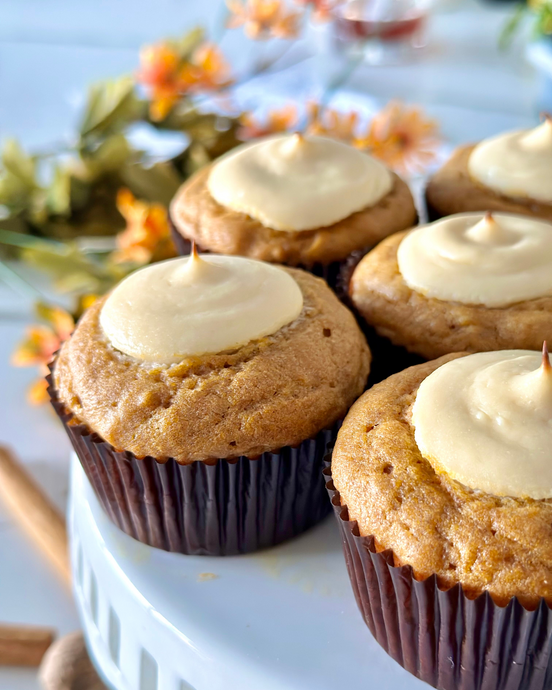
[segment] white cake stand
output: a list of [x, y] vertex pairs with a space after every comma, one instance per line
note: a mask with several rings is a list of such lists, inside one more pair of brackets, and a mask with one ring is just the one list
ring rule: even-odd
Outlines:
[[373, 640], [356, 607], [345, 566], [338, 531], [333, 516], [304, 535], [281, 546], [252, 555], [220, 558], [172, 554], [143, 545], [118, 530], [104, 514], [76, 458], [72, 462], [70, 514], [71, 555], [77, 604], [91, 655], [104, 679], [116, 690], [337, 690], [415, 690], [429, 687], [402, 670]]

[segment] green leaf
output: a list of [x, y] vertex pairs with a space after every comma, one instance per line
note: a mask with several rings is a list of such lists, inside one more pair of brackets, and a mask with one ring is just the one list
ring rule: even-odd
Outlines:
[[33, 191], [39, 188], [36, 181], [35, 160], [24, 152], [16, 140], [8, 139], [2, 153], [2, 161], [3, 173], [0, 178], [0, 203], [11, 209], [21, 209], [25, 207]]
[[538, 19], [535, 28], [536, 33], [538, 37], [550, 35], [552, 32], [552, 5], [547, 4], [540, 7]]
[[205, 39], [205, 30], [201, 27], [196, 27], [187, 33], [180, 39], [174, 42], [183, 60], [187, 60], [191, 57], [193, 53]]
[[46, 206], [49, 212], [54, 215], [69, 216], [71, 212], [71, 175], [69, 171], [57, 165], [54, 169], [52, 182], [46, 193]]
[[211, 159], [204, 145], [195, 141], [188, 149], [188, 157], [186, 163], [186, 172], [191, 175], [209, 163]]
[[132, 150], [123, 134], [118, 133], [108, 137], [92, 152], [83, 153], [82, 158], [86, 171], [87, 181], [93, 181], [108, 173], [117, 172], [128, 160], [132, 154]]
[[90, 186], [88, 182], [75, 176], [71, 175], [70, 180], [70, 203], [73, 210], [78, 211], [84, 208], [87, 204], [90, 198]]
[[121, 171], [121, 179], [124, 185], [128, 187], [136, 197], [142, 198], [152, 202], [158, 202], [168, 206], [183, 180], [170, 162], [161, 162], [146, 168], [138, 164], [130, 164], [125, 166]]
[[139, 100], [135, 92], [133, 78], [126, 76], [114, 81], [108, 81], [95, 84], [90, 87], [82, 122], [79, 129], [82, 138], [92, 135], [101, 135], [118, 130], [140, 117], [146, 107], [145, 103]]
[[527, 6], [523, 3], [518, 5], [512, 16], [508, 20], [502, 30], [499, 37], [499, 47], [502, 49], [507, 49], [511, 44], [514, 36], [518, 30], [521, 23], [527, 12]]
[[61, 292], [91, 292], [102, 293], [109, 289], [125, 275], [123, 271], [107, 263], [96, 261], [89, 255], [85, 255], [75, 242], [68, 242], [61, 247], [45, 243], [23, 249], [22, 254], [22, 259], [53, 277], [55, 287]]
[[13, 238], [17, 239], [21, 238], [24, 242], [25, 235], [29, 232], [29, 226], [20, 215], [13, 215], [8, 217], [0, 219], [0, 244], [3, 244], [3, 239], [2, 234], [5, 233]]
[[7, 139], [2, 155], [2, 163], [5, 169], [18, 178], [27, 186], [31, 188], [36, 186], [35, 173], [35, 162], [32, 157], [28, 156], [23, 150], [19, 144], [15, 139]]

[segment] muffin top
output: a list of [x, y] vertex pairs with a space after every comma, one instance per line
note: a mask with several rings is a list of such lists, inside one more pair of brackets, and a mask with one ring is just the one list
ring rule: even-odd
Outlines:
[[273, 262], [307, 266], [341, 260], [356, 249], [372, 246], [384, 236], [413, 224], [417, 216], [412, 196], [406, 184], [374, 158], [347, 145], [327, 138], [295, 134], [272, 137], [238, 147], [199, 172], [183, 185], [171, 204], [171, 218], [177, 230], [206, 250], [225, 254], [242, 255]]
[[468, 168], [471, 175], [477, 181], [501, 194], [511, 197], [524, 197], [548, 204], [552, 203], [552, 119], [548, 115], [542, 124], [533, 129], [508, 132], [486, 140], [476, 145], [469, 157]]
[[323, 281], [302, 271], [271, 266], [241, 257], [200, 257], [200, 271], [189, 257], [153, 265], [132, 275], [85, 313], [71, 338], [63, 346], [55, 363], [54, 380], [57, 393], [69, 412], [118, 449], [162, 460], [172, 457], [181, 463], [246, 455], [251, 457], [308, 439], [342, 417], [364, 388], [369, 369], [370, 352], [351, 313], [342, 305]]
[[552, 400], [552, 371], [547, 357], [533, 351], [509, 351], [463, 355], [455, 354], [405, 370], [370, 389], [353, 406], [340, 430], [332, 460], [332, 478], [351, 519], [357, 521], [361, 536], [374, 535], [379, 549], [392, 549], [399, 564], [410, 564], [420, 580], [435, 573], [442, 588], [461, 583], [469, 595], [475, 596], [486, 590], [501, 604], [516, 595], [527, 605], [534, 605], [541, 596], [552, 602], [552, 465], [550, 461]]
[[430, 178], [426, 190], [426, 199], [430, 217], [434, 218], [462, 212], [492, 210], [532, 216], [552, 221], [552, 202], [538, 200], [528, 195], [520, 193], [513, 195], [507, 194], [503, 191], [489, 186], [475, 177], [470, 171], [470, 159], [477, 146], [470, 145], [457, 148], [449, 160]]
[[363, 257], [354, 271], [349, 284], [349, 293], [356, 308], [371, 325], [395, 343], [429, 359], [457, 351], [479, 351], [514, 348], [537, 349], [545, 338], [552, 338], [552, 224], [524, 216], [495, 213], [454, 215], [388, 238]]
[[231, 151], [214, 163], [207, 182], [209, 193], [221, 206], [246, 214], [273, 229], [293, 233], [329, 226], [364, 208], [372, 206], [392, 190], [393, 182], [390, 171], [376, 159], [339, 141], [323, 137], [284, 134], [245, 144]]

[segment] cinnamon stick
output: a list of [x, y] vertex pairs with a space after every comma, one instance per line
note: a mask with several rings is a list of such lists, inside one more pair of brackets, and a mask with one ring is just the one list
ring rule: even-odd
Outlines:
[[0, 625], [0, 665], [35, 667], [39, 666], [46, 652], [54, 640], [55, 634], [54, 630], [47, 628], [24, 626]]
[[54, 504], [49, 499], [23, 466], [7, 448], [0, 446], [0, 496], [50, 559], [67, 583], [71, 583], [71, 577], [68, 553], [68, 544], [66, 527], [64, 517]]

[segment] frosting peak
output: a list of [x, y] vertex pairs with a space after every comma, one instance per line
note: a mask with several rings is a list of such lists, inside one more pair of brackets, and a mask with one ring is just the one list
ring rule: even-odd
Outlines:
[[473, 149], [468, 162], [468, 168], [471, 176], [482, 184], [502, 194], [513, 197], [525, 197], [547, 203], [552, 203], [552, 120], [548, 115], [541, 124], [533, 129], [505, 133], [483, 141]]
[[542, 353], [522, 350], [480, 353], [451, 361], [434, 371], [420, 386], [413, 409], [413, 421], [416, 441], [421, 452], [438, 472], [442, 472], [471, 488], [494, 494], [537, 499], [552, 498], [552, 371], [546, 346]]
[[217, 161], [213, 166], [207, 182], [209, 193], [222, 206], [251, 216], [267, 227], [286, 232], [299, 232], [332, 225], [356, 212], [375, 204], [390, 191], [393, 185], [392, 175], [386, 167], [371, 156], [341, 142], [327, 138], [296, 133], [271, 137], [238, 147]]
[[525, 149], [529, 152], [543, 150], [548, 152], [552, 152], [552, 118], [548, 115], [546, 115], [543, 122], [537, 127], [520, 136], [520, 147]]
[[214, 255], [199, 256], [194, 249], [191, 256], [153, 264], [130, 275], [117, 286], [107, 298], [100, 315], [100, 323], [108, 339], [115, 348], [126, 354], [141, 360], [163, 364], [176, 363], [187, 357], [227, 351], [244, 345], [251, 341], [274, 333], [297, 318], [302, 311], [303, 299], [299, 286], [289, 273], [277, 266], [241, 257]]
[[552, 369], [546, 341], [543, 346], [541, 365], [539, 368], [533, 371], [520, 375], [513, 385], [513, 391], [519, 395], [520, 405], [536, 409], [539, 413], [549, 417], [552, 412]]
[[508, 232], [502, 223], [497, 222], [491, 212], [487, 212], [483, 218], [466, 231], [466, 236], [475, 242], [491, 245], [497, 245], [506, 244], [512, 241], [512, 233]]
[[500, 307], [552, 294], [552, 224], [527, 217], [508, 214], [470, 214], [453, 215], [411, 231], [399, 245], [397, 257], [399, 270], [406, 284], [412, 289], [432, 298], [468, 304], [482, 304], [488, 307]]

